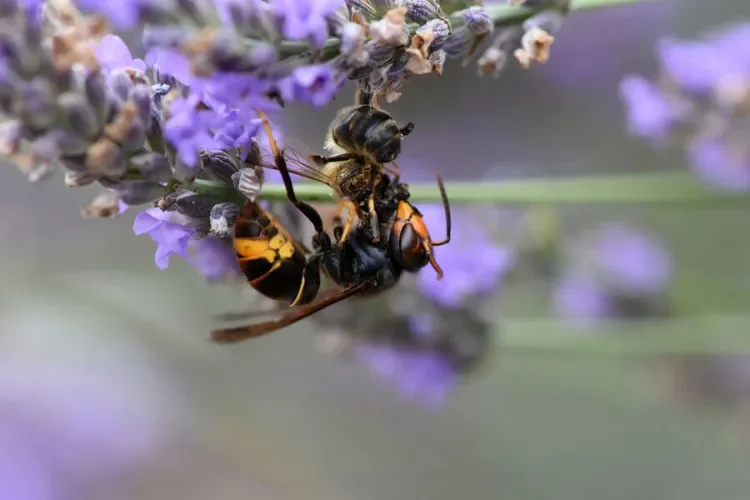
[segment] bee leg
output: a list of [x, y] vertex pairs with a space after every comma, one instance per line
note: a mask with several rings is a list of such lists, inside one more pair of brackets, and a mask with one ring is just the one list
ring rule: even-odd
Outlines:
[[406, 136], [408, 135], [414, 130], [415, 126], [412, 122], [409, 122], [405, 125], [399, 130], [402, 136]]
[[370, 106], [372, 101], [372, 94], [362, 86], [368, 84], [359, 83], [355, 91], [355, 104], [360, 105], [365, 105]]
[[[379, 243], [380, 239], [379, 220], [375, 208], [375, 201], [376, 189], [381, 181], [380, 175], [376, 175], [372, 182], [372, 190], [368, 198], [368, 206], [370, 227], [373, 238], [372, 243]], [[374, 170], [372, 175], [375, 175]]]
[[339, 216], [335, 216], [333, 221], [334, 225], [333, 233], [335, 240], [337, 244], [341, 249], [338, 256], [338, 274], [340, 278], [344, 276], [344, 251], [343, 244], [344, 228], [342, 220]]
[[343, 248], [344, 244], [353, 224], [358, 211], [356, 206], [350, 199], [343, 199], [339, 201], [336, 211], [336, 217], [340, 219], [340, 214], [345, 206], [347, 209], [347, 220], [344, 226], [342, 234], [338, 244], [339, 248]]
[[269, 120], [263, 112], [258, 109], [258, 114], [262, 121], [273, 154], [277, 169], [282, 176], [286, 190], [287, 197], [294, 205], [312, 224], [316, 233], [322, 240], [330, 239], [325, 231], [322, 219], [318, 211], [310, 205], [296, 198], [296, 196], [284, 153], [279, 150], [272, 132]]
[[338, 155], [327, 157], [319, 155], [311, 155], [310, 160], [319, 166], [322, 166], [332, 162], [341, 162], [351, 160], [354, 156], [348, 153], [344, 153]]

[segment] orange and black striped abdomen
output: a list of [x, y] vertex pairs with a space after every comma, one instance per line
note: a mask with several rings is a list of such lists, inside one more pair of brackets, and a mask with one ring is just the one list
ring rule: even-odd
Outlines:
[[279, 229], [264, 210], [256, 202], [248, 202], [244, 206], [235, 227], [234, 245], [238, 262], [250, 285], [265, 296], [275, 300], [282, 300], [292, 304], [303, 304], [311, 301], [317, 293], [319, 286], [319, 270], [306, 267], [306, 257], [300, 247], [286, 235], [285, 231]]
[[331, 135], [334, 142], [345, 150], [363, 155], [375, 163], [387, 163], [392, 161], [400, 154], [402, 134], [397, 123], [390, 115], [371, 106], [363, 105], [342, 110], [333, 123], [331, 130]]

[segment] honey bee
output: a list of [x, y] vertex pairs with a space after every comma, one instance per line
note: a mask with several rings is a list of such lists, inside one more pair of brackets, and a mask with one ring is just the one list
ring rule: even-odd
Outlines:
[[[413, 131], [415, 125], [410, 122], [402, 127], [385, 111], [371, 104], [371, 95], [359, 88], [355, 100], [357, 104], [340, 109], [329, 127], [324, 147], [331, 152], [331, 156], [309, 155], [309, 161], [305, 161], [299, 153], [293, 150], [283, 152], [287, 157], [288, 169], [291, 173], [327, 184], [339, 201], [337, 215], [347, 208], [348, 215], [340, 245], [346, 241], [356, 218], [362, 221], [368, 221], [373, 243], [381, 241], [381, 218], [385, 215], [386, 220], [395, 213], [398, 197], [408, 196], [408, 190], [401, 189], [399, 168], [393, 162], [401, 154], [402, 139]], [[278, 169], [276, 162], [263, 164], [265, 168]], [[382, 201], [395, 201], [396, 204], [386, 206]], [[267, 119], [263, 113], [258, 112], [266, 125]], [[393, 179], [388, 178], [388, 174], [394, 175]], [[385, 166], [391, 162], [391, 169]]]

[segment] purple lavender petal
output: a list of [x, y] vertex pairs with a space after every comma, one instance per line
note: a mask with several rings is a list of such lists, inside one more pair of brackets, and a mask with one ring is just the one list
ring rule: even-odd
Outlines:
[[285, 38], [292, 40], [297, 40], [308, 39], [314, 47], [321, 48], [328, 37], [327, 18], [338, 9], [344, 7], [344, 0], [275, 0], [273, 3], [275, 12], [280, 21]]
[[193, 242], [194, 255], [191, 259], [191, 263], [201, 274], [206, 279], [211, 281], [216, 280], [220, 280], [241, 275], [241, 270], [237, 264], [235, 252], [231, 245], [216, 238], [208, 237]]
[[726, 143], [715, 140], [699, 140], [692, 143], [688, 148], [688, 153], [691, 167], [695, 170], [702, 180], [708, 184], [717, 188], [736, 192], [750, 190], [750, 157], [747, 153], [734, 155]]
[[193, 231], [182, 225], [169, 222], [163, 222], [160, 226], [151, 231], [150, 235], [153, 241], [157, 242], [157, 248], [155, 254], [155, 264], [162, 270], [168, 267], [170, 257], [173, 255], [179, 255], [190, 261], [188, 250], [188, 244], [193, 235]]
[[155, 254], [155, 264], [161, 269], [167, 269], [171, 255], [181, 255], [189, 261], [191, 260], [188, 254], [188, 245], [194, 233], [192, 229], [184, 225], [170, 221], [174, 214], [162, 211], [158, 208], [153, 208], [142, 212], [136, 216], [133, 229], [136, 235], [148, 233], [152, 240], [158, 244]]
[[95, 53], [102, 67], [106, 70], [125, 68], [134, 68], [142, 71], [146, 71], [146, 65], [144, 61], [140, 59], [133, 59], [130, 51], [126, 44], [120, 37], [113, 35], [106, 35], [97, 45], [95, 49]]
[[169, 218], [169, 213], [165, 212], [158, 208], [150, 208], [152, 209], [145, 210], [139, 213], [135, 218], [133, 228], [135, 234], [138, 235], [149, 233], [160, 225]]
[[170, 115], [164, 126], [165, 135], [172, 145], [177, 149], [179, 157], [186, 165], [191, 167], [197, 165], [200, 149], [222, 149], [222, 144], [216, 140], [210, 130], [220, 122], [214, 110], [196, 109], [199, 99], [196, 95], [192, 95], [187, 98], [177, 98], [170, 104]]
[[300, 67], [294, 70], [292, 74], [282, 80], [279, 84], [279, 90], [283, 98], [288, 101], [306, 101], [318, 107], [326, 105], [332, 100], [335, 94], [346, 81], [343, 77], [335, 74], [333, 67], [323, 64]]
[[174, 49], [156, 47], [148, 50], [145, 60], [148, 65], [158, 69], [160, 73], [171, 76], [184, 85], [191, 85], [193, 78], [190, 68], [190, 62], [183, 54]]
[[142, 3], [146, 3], [149, 0], [76, 0], [76, 6], [83, 11], [89, 13], [98, 13], [104, 15], [118, 30], [128, 30], [137, 27], [139, 20], [139, 16]]

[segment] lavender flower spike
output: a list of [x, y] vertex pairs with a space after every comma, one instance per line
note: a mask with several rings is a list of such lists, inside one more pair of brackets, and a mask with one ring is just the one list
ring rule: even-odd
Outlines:
[[627, 112], [630, 131], [658, 144], [670, 141], [684, 148], [690, 166], [707, 185], [727, 191], [750, 191], [750, 144], [747, 140], [748, 131], [747, 127], [750, 105], [750, 23], [727, 26], [721, 31], [708, 34], [701, 39], [685, 41], [670, 37], [662, 39], [657, 46], [657, 54], [661, 67], [661, 76], [653, 83], [641, 77], [630, 76], [621, 83], [621, 93]]
[[667, 296], [672, 276], [672, 263], [670, 254], [656, 240], [634, 229], [621, 225], [610, 225], [583, 239], [571, 250], [554, 294], [555, 306], [561, 316], [578, 324], [592, 324], [607, 317], [640, 317], [664, 314]]

